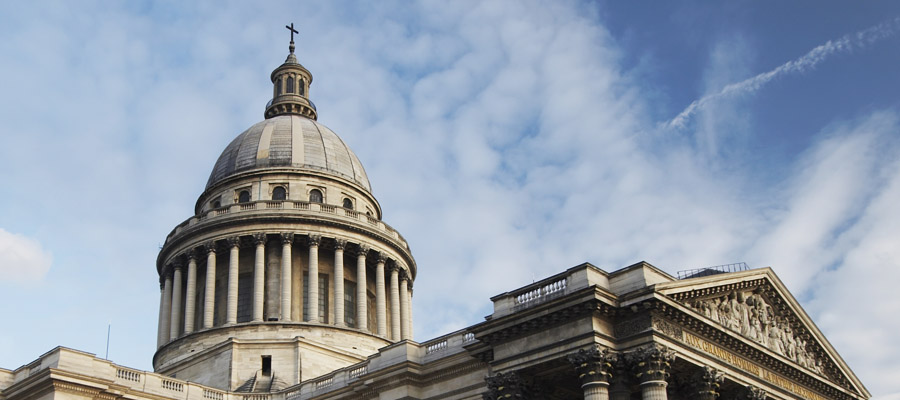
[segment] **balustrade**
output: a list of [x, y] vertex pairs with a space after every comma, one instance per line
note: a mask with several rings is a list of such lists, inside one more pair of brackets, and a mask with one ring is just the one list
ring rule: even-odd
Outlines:
[[120, 368], [118, 368], [116, 374], [117, 378], [129, 381], [135, 382], [139, 382], [142, 374], [141, 372]]
[[165, 389], [177, 392], [183, 392], [184, 388], [184, 384], [183, 383], [171, 380], [163, 379], [161, 382], [161, 386]]
[[224, 400], [225, 395], [221, 392], [216, 391], [204, 388], [203, 391], [203, 397], [210, 400]]

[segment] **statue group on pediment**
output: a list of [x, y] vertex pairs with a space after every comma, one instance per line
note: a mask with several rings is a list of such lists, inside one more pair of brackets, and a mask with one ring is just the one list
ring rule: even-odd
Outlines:
[[772, 351], [788, 358], [805, 368], [820, 374], [824, 373], [822, 360], [808, 350], [810, 342], [792, 330], [789, 324], [784, 323], [783, 319], [777, 317], [772, 306], [768, 304], [762, 295], [761, 290], [746, 291], [736, 290], [719, 297], [695, 300], [690, 306], [708, 318], [737, 333], [744, 337], [766, 346]]

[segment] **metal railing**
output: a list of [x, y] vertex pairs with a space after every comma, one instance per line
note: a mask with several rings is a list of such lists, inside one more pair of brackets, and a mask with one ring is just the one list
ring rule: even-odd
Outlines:
[[745, 271], [749, 269], [748, 265], [744, 262], [727, 264], [709, 267], [684, 270], [678, 271], [677, 276], [679, 280], [684, 279], [708, 276], [725, 273]]

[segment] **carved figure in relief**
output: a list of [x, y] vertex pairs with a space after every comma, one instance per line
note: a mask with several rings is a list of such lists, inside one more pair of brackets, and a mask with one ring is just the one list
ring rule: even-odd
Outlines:
[[751, 291], [745, 291], [735, 290], [714, 298], [693, 301], [689, 303], [691, 307], [706, 317], [721, 324], [722, 326], [764, 346], [776, 353], [790, 359], [805, 368], [824, 375], [823, 361], [808, 349], [811, 343], [808, 338], [801, 337], [799, 332], [794, 332], [791, 328], [788, 321], [776, 316], [775, 309], [766, 301], [762, 287]]

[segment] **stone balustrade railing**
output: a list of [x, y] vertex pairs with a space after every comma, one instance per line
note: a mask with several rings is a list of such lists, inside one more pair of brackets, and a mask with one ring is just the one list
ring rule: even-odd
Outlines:
[[609, 282], [606, 273], [599, 269], [588, 264], [582, 264], [561, 273], [512, 291], [495, 296], [491, 298], [494, 305], [494, 312], [490, 318], [495, 318], [527, 309], [584, 288], [594, 285], [598, 285], [605, 288], [609, 288]]
[[233, 214], [264, 212], [272, 210], [278, 210], [299, 215], [325, 215], [374, 229], [399, 242], [403, 248], [408, 250], [408, 243], [399, 232], [389, 225], [378, 219], [357, 211], [328, 204], [286, 200], [286, 201], [261, 200], [247, 203], [238, 203], [206, 211], [200, 215], [189, 218], [175, 227], [166, 239], [166, 244], [187, 228], [210, 221], [228, 217]]
[[0, 370], [0, 388], [6, 387], [49, 368], [63, 369], [111, 381], [118, 386], [169, 399], [186, 400], [301, 400], [310, 399], [334, 389], [343, 387], [374, 372], [408, 361], [422, 364], [429, 361], [454, 355], [466, 351], [463, 347], [475, 341], [474, 334], [461, 330], [421, 344], [407, 340], [392, 344], [366, 360], [272, 393], [235, 393], [173, 378], [164, 375], [127, 368], [96, 357], [92, 354], [66, 348], [59, 347], [47, 353], [40, 359], [14, 371]]

